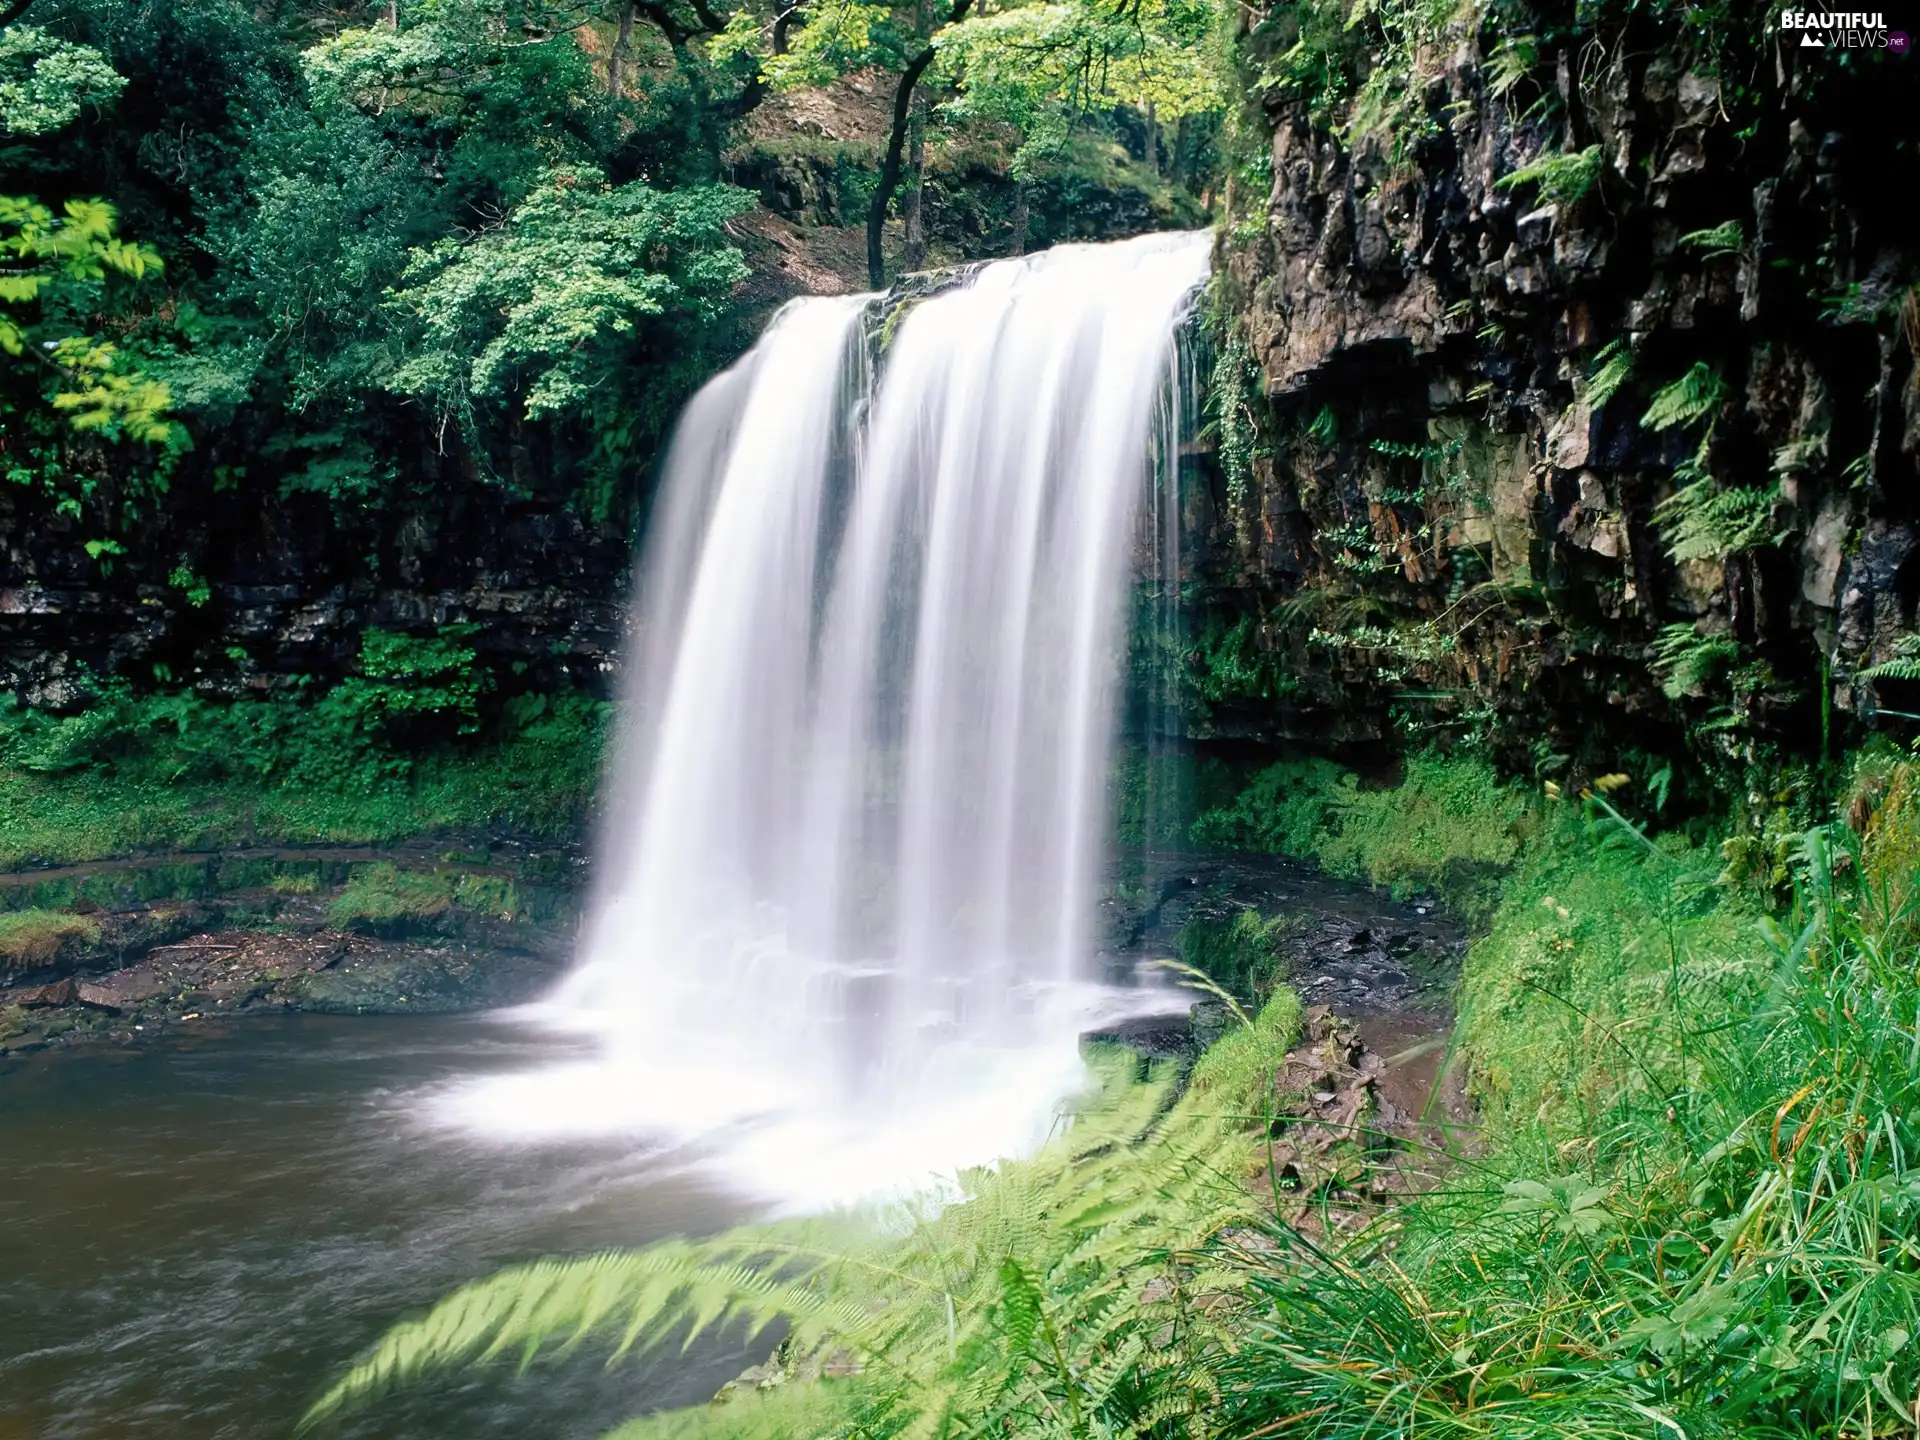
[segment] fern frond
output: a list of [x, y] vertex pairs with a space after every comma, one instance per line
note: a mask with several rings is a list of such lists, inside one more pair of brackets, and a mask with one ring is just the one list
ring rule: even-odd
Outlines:
[[1665, 625], [1653, 643], [1652, 672], [1661, 680], [1663, 692], [1671, 699], [1701, 693], [1708, 684], [1719, 678], [1739, 655], [1738, 643], [1725, 635], [1701, 635], [1691, 623]]
[[1703, 476], [1680, 488], [1654, 508], [1653, 522], [1666, 538], [1670, 555], [1677, 564], [1697, 560], [1717, 560], [1735, 552], [1779, 540], [1772, 532], [1772, 516], [1779, 489], [1719, 488], [1710, 476]]
[[1656, 391], [1641, 419], [1642, 426], [1655, 431], [1662, 431], [1711, 417], [1726, 399], [1727, 389], [1724, 379], [1705, 361], [1697, 363], [1678, 379]]
[[1888, 680], [1905, 681], [1920, 680], [1920, 635], [1910, 634], [1903, 637], [1897, 642], [1894, 653], [1888, 660], [1858, 672], [1857, 678], [1868, 681]]
[[1541, 199], [1570, 206], [1586, 196], [1598, 181], [1604, 165], [1604, 151], [1597, 144], [1577, 152], [1544, 154], [1529, 164], [1495, 181], [1495, 189], [1509, 190], [1526, 184], [1536, 184]]
[[[1176, 1101], [1172, 1075], [1140, 1076], [1138, 1061], [1119, 1055], [1098, 1063], [1101, 1084], [1077, 1105], [1065, 1133], [1035, 1156], [960, 1175], [958, 1201], [737, 1230], [707, 1241], [671, 1241], [645, 1250], [522, 1266], [460, 1290], [423, 1317], [398, 1326], [312, 1406], [303, 1428], [431, 1373], [516, 1353], [522, 1364], [605, 1335], [615, 1355], [732, 1326], [754, 1335], [778, 1319], [787, 1324], [778, 1385], [734, 1394], [704, 1410], [642, 1420], [617, 1432], [619, 1440], [860, 1436], [949, 1440], [964, 1435], [1070, 1436], [1177, 1433], [1143, 1428], [1144, 1416], [1195, 1415], [1199, 1397], [1218, 1391], [1208, 1367], [1223, 1350], [1226, 1318], [1244, 1299], [1244, 1281], [1217, 1270], [1199, 1276], [1190, 1258], [1224, 1232], [1252, 1221], [1256, 1210], [1243, 1182], [1255, 1149], [1247, 1119], [1297, 1030], [1298, 1003], [1284, 991], [1233, 1037], [1244, 1054], [1208, 1066], [1209, 1081]], [[855, 1356], [857, 1376], [826, 1379], [816, 1359], [830, 1350]]]
[[1710, 259], [1729, 254], [1736, 254], [1741, 250], [1744, 240], [1742, 226], [1738, 220], [1729, 220], [1716, 227], [1689, 232], [1680, 238], [1680, 244], [1701, 252], [1702, 258]]
[[1624, 339], [1616, 339], [1603, 347], [1595, 354], [1593, 367], [1590, 371], [1585, 399], [1590, 408], [1597, 409], [1607, 404], [1619, 391], [1631, 376], [1633, 367], [1633, 354]]

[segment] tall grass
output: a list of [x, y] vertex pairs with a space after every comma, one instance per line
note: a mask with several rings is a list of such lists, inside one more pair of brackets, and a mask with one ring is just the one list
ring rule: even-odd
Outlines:
[[[1490, 1144], [1442, 1185], [1333, 1249], [1276, 1230], [1277, 1255], [1242, 1255], [1257, 1302], [1222, 1373], [1221, 1436], [1882, 1436], [1914, 1433], [1920, 1326], [1920, 1041], [1914, 910], [1883, 883], [1877, 849], [1912, 843], [1900, 827], [1818, 828], [1802, 837], [1793, 905], [1774, 918], [1729, 911], [1685, 850], [1666, 851], [1593, 799], [1588, 891], [1564, 883], [1574, 866], [1563, 853], [1560, 894], [1543, 905], [1546, 864], [1505, 905], [1466, 985], [1470, 1047], [1504, 1072]], [[1567, 939], [1559, 968], [1547, 935]]]

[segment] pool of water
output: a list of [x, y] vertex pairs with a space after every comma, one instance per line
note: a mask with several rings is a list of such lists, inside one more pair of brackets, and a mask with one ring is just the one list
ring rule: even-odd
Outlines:
[[[418, 1096], [442, 1084], [556, 1058], [562, 1043], [489, 1018], [297, 1018], [223, 1022], [133, 1045], [0, 1059], [0, 1440], [92, 1440], [116, 1437], [254, 1440], [288, 1434], [323, 1384], [394, 1321], [503, 1264], [717, 1230], [747, 1213], [675, 1160], [627, 1142], [509, 1149], [419, 1124]], [[392, 1399], [323, 1433], [353, 1440], [597, 1436], [643, 1410], [699, 1402], [765, 1352], [766, 1343], [668, 1350], [609, 1370], [603, 1350], [533, 1367], [464, 1374]]]

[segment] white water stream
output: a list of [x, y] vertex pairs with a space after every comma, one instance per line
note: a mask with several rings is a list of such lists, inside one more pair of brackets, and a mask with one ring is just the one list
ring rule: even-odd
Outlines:
[[624, 1129], [699, 1144], [741, 1187], [805, 1208], [915, 1184], [1031, 1146], [1084, 1076], [1075, 1037], [1138, 999], [1092, 983], [1093, 918], [1134, 522], [1156, 464], [1178, 454], [1175, 334], [1208, 267], [1206, 235], [1161, 235], [995, 263], [893, 315], [877, 376], [866, 360], [878, 297], [807, 299], [786, 307], [750, 354], [697, 395], [680, 423], [649, 532], [626, 736], [608, 796], [598, 884], [577, 968], [541, 1013], [595, 1037], [596, 1058], [469, 1086], [439, 1099], [440, 1112], [489, 1133], [525, 1139]]

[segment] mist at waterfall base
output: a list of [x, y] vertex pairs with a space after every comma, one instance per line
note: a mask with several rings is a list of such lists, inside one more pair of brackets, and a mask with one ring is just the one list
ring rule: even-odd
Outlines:
[[958, 284], [887, 310], [875, 295], [798, 300], [782, 311], [750, 354], [697, 395], [681, 420], [650, 524], [625, 733], [605, 804], [597, 885], [574, 973], [529, 1019], [594, 1035], [596, 1057], [455, 1087], [432, 1098], [434, 1118], [513, 1143], [627, 1131], [684, 1152], [742, 1191], [794, 1210], [913, 1190], [1041, 1142], [1087, 1077], [1078, 1035], [1154, 1002], [1095, 979], [1095, 886], [1106, 846], [1108, 779], [1131, 557], [1143, 532], [1141, 501], [1177, 461], [1181, 415], [1176, 338], [1208, 269], [1208, 237], [1182, 234], [1060, 249], [980, 267]]

